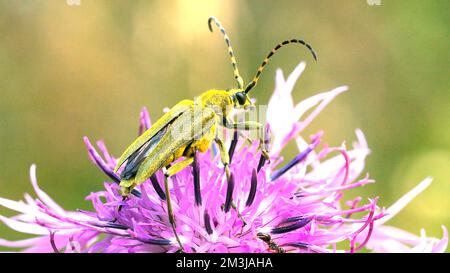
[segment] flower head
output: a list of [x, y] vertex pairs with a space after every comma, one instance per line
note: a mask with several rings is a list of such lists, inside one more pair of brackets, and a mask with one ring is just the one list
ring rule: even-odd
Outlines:
[[[231, 177], [227, 180], [219, 154], [214, 146], [206, 152], [197, 156], [194, 164], [171, 177], [170, 187], [177, 232], [187, 252], [355, 252], [364, 248], [375, 251], [384, 252], [416, 251], [439, 252], [445, 251], [448, 240], [447, 229], [443, 227], [444, 235], [441, 240], [426, 237], [424, 230], [420, 237], [384, 224], [431, 183], [431, 178], [426, 179], [387, 210], [377, 207], [378, 197], [364, 201], [360, 198], [344, 201], [344, 192], [374, 182], [368, 175], [360, 176], [364, 168], [365, 158], [370, 152], [363, 134], [360, 130], [356, 130], [356, 141], [349, 150], [344, 144], [334, 148], [322, 143], [322, 131], [305, 140], [300, 136], [302, 132], [329, 102], [348, 88], [344, 86], [314, 96], [294, 105], [291, 94], [296, 81], [306, 66], [302, 62], [285, 81], [281, 70], [277, 71], [275, 91], [268, 105], [267, 119], [272, 137], [269, 162], [261, 154], [258, 143], [247, 144], [246, 140], [231, 141], [232, 160], [230, 165]], [[109, 178], [103, 191], [91, 193], [86, 199], [92, 202], [94, 211], [66, 211], [38, 187], [35, 164], [30, 169], [31, 181], [38, 198], [34, 199], [27, 193], [23, 201], [14, 201], [0, 198], [0, 205], [21, 213], [11, 218], [0, 216], [0, 221], [16, 231], [36, 235], [32, 238], [14, 242], [1, 239], [0, 245], [32, 252], [173, 252], [179, 249], [168, 218], [162, 170], [134, 190], [125, 201], [119, 193], [120, 178], [113, 171], [116, 161], [101, 141], [97, 142], [99, 153], [89, 140], [84, 138], [90, 158]], [[296, 141], [300, 153], [291, 160], [284, 160], [280, 153], [290, 140]], [[139, 133], [152, 126], [146, 108], [141, 111]], [[341, 249], [336, 244], [346, 242], [348, 247]], [[269, 138], [261, 144], [269, 146]]]

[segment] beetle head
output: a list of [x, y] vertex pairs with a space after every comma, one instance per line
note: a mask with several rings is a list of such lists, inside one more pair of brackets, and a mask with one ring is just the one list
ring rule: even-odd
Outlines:
[[249, 110], [255, 107], [255, 106], [251, 101], [249, 96], [241, 89], [232, 89], [228, 91], [230, 94], [231, 98], [233, 102], [233, 105], [235, 108]]

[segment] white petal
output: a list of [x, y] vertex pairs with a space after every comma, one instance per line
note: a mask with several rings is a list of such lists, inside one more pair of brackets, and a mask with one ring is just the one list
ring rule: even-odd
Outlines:
[[51, 222], [55, 222], [55, 219], [44, 213], [40, 211], [38, 207], [36, 206], [29, 205], [21, 201], [15, 201], [7, 199], [1, 198], [0, 196], [0, 205], [15, 211], [24, 213], [13, 217], [15, 220], [19, 220], [27, 222], [32, 222], [37, 218]]
[[357, 137], [358, 142], [354, 144], [355, 149], [359, 149], [368, 150], [368, 153], [370, 153], [370, 152], [367, 141], [366, 140], [364, 133], [359, 128], [355, 130], [355, 133]]
[[280, 90], [281, 92], [282, 88], [277, 88], [279, 85], [280, 87], [284, 86], [285, 82], [284, 75], [281, 69], [277, 69], [276, 71], [275, 84], [275, 90], [274, 94], [277, 94]]
[[25, 202], [19, 201], [15, 201], [3, 198], [0, 197], [0, 205], [12, 210], [19, 212], [31, 214], [35, 214], [35, 213], [39, 212], [37, 208], [38, 207], [33, 207], [24, 203]]
[[409, 192], [392, 205], [385, 211], [386, 215], [386, 216], [382, 218], [375, 222], [375, 225], [381, 225], [387, 222], [399, 212], [418, 195], [423, 191], [430, 185], [432, 181], [432, 177], [428, 177], [425, 179]]
[[65, 211], [50, 197], [43, 191], [39, 188], [37, 181], [36, 172], [36, 166], [37, 165], [33, 164], [30, 168], [30, 179], [33, 187], [37, 195], [44, 204], [58, 213], [64, 215]]
[[309, 125], [314, 119], [325, 107], [329, 103], [337, 96], [342, 93], [348, 90], [348, 86], [340, 86], [328, 92], [325, 92], [314, 96], [304, 100], [297, 105], [294, 110], [294, 116], [297, 121], [302, 117], [304, 113], [317, 104], [320, 103], [313, 111], [308, 117], [301, 121], [301, 125], [299, 130], [301, 131]]
[[4, 216], [0, 215], [0, 221], [1, 221], [7, 226], [17, 231], [24, 233], [40, 235], [46, 235], [50, 233], [47, 229], [36, 224], [26, 223], [13, 220]]
[[15, 241], [11, 241], [0, 238], [0, 246], [3, 246], [13, 248], [21, 248], [34, 246], [39, 244], [43, 239], [47, 239], [45, 235], [44, 237], [38, 236], [40, 237], [35, 237], [27, 239]]
[[295, 84], [305, 69], [306, 65], [306, 63], [304, 62], [302, 62], [298, 65], [297, 65], [293, 72], [290, 74], [287, 80], [283, 91], [288, 93], [291, 94]]

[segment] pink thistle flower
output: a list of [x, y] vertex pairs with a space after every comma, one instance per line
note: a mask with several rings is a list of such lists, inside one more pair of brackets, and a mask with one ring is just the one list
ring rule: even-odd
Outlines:
[[[431, 183], [432, 178], [427, 178], [393, 205], [385, 210], [377, 206], [378, 197], [363, 203], [361, 198], [344, 201], [344, 193], [348, 190], [375, 182], [366, 175], [360, 178], [369, 150], [363, 132], [356, 130], [356, 141], [349, 150], [344, 144], [338, 147], [322, 145], [322, 131], [305, 140], [300, 135], [326, 105], [348, 88], [344, 86], [314, 96], [294, 105], [291, 94], [297, 80], [306, 66], [302, 62], [285, 81], [281, 70], [277, 70], [275, 91], [268, 105], [267, 118], [272, 137], [271, 162], [265, 162], [258, 149], [258, 142], [247, 146], [242, 139], [232, 142], [231, 180], [227, 181], [220, 159], [214, 148], [197, 156], [195, 163], [174, 176], [171, 181], [171, 193], [178, 234], [187, 252], [353, 252], [364, 249], [377, 252], [445, 252], [448, 242], [448, 233], [443, 225], [443, 239], [428, 238], [423, 230], [420, 237], [397, 228], [384, 225], [388, 221]], [[91, 160], [108, 176], [110, 181], [104, 183], [105, 190], [91, 194], [85, 198], [93, 203], [94, 211], [66, 211], [37, 186], [36, 165], [31, 165], [30, 176], [37, 199], [25, 194], [24, 200], [16, 201], [0, 198], [0, 205], [20, 213], [9, 218], [0, 215], [0, 220], [13, 230], [36, 236], [29, 239], [14, 241], [0, 240], [0, 245], [12, 248], [18, 248], [25, 252], [175, 252], [178, 248], [168, 218], [162, 186], [163, 176], [161, 171], [136, 188], [127, 200], [123, 201], [119, 193], [119, 176], [112, 171], [117, 162], [101, 141], [97, 142], [99, 153], [86, 136], [84, 140]], [[290, 140], [295, 140], [300, 152], [292, 161], [285, 162], [279, 153]], [[139, 133], [152, 126], [146, 108], [141, 111]], [[348, 242], [347, 248], [338, 249], [337, 243]], [[263, 145], [269, 145], [268, 138]], [[363, 217], [355, 217], [356, 212]]]

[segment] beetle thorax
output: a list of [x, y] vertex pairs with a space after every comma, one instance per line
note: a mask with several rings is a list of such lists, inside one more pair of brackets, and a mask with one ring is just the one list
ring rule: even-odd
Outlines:
[[227, 116], [233, 107], [233, 101], [230, 96], [230, 93], [225, 90], [216, 90], [212, 89], [214, 90], [209, 90], [201, 94], [199, 98], [198, 98], [203, 106], [212, 108], [218, 114], [225, 116]]

